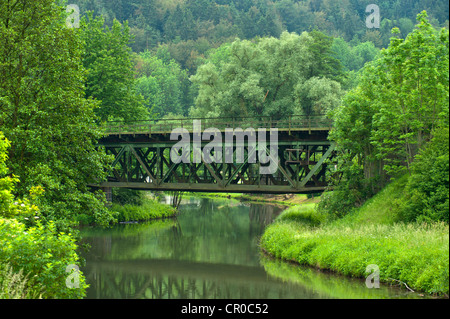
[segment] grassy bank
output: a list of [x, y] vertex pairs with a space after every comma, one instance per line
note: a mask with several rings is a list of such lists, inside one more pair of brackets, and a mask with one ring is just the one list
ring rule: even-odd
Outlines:
[[267, 203], [279, 205], [290, 206], [294, 206], [303, 204], [317, 203], [320, 197], [316, 197], [308, 198], [308, 196], [303, 194], [264, 195], [236, 193], [196, 193], [195, 196], [197, 197], [214, 198], [224, 198], [233, 199], [241, 201], [260, 203]]
[[291, 207], [278, 217], [275, 223], [268, 227], [261, 239], [261, 248], [269, 254], [278, 258], [333, 271], [349, 276], [366, 278], [366, 266], [374, 264], [379, 266], [381, 282], [401, 283], [415, 290], [440, 295], [448, 295], [449, 289], [449, 228], [447, 224], [441, 223], [429, 224], [401, 223], [391, 209], [393, 200], [401, 189], [401, 180], [390, 185], [360, 208], [341, 219], [333, 221], [317, 214], [314, 205]]
[[118, 214], [117, 218], [119, 222], [140, 222], [152, 220], [156, 219], [171, 218], [177, 216], [177, 210], [169, 205], [160, 203], [156, 200], [145, 198], [143, 201], [142, 205], [134, 205], [128, 204], [124, 205], [114, 204], [112, 205], [111, 210], [117, 212]]

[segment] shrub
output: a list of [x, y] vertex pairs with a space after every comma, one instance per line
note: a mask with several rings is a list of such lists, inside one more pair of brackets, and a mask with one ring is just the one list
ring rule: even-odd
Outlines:
[[24, 275], [22, 269], [17, 273], [13, 271], [12, 267], [6, 264], [4, 265], [0, 264], [0, 299], [36, 299], [40, 298], [40, 294], [35, 291], [34, 292], [29, 288], [27, 287], [28, 277]]
[[10, 220], [0, 219], [0, 245], [2, 249], [0, 252], [0, 262], [9, 264], [15, 272], [23, 271], [28, 277], [27, 286], [32, 292], [41, 294], [44, 299], [72, 299], [83, 298], [87, 287], [84, 276], [80, 273], [79, 278], [80, 287], [76, 289], [71, 289], [66, 286], [66, 280], [69, 274], [66, 271], [68, 265], [77, 265], [79, 257], [76, 253], [77, 246], [75, 240], [71, 234], [58, 233], [53, 222], [49, 222], [46, 226], [37, 221], [37, 226], [28, 228], [23, 224], [15, 220]]
[[117, 188], [113, 188], [112, 191], [113, 202], [122, 205], [130, 204], [128, 205], [142, 205], [143, 203], [143, 196], [141, 191], [134, 190], [130, 189]]
[[408, 221], [442, 221], [449, 222], [449, 127], [443, 127], [434, 131], [434, 136], [427, 146], [418, 153], [412, 166], [412, 172], [405, 190], [403, 200], [404, 204], [403, 211], [404, 219]]
[[363, 168], [350, 160], [349, 159], [341, 169], [342, 178], [338, 181], [333, 181], [333, 191], [327, 191], [321, 196], [321, 200], [318, 204], [318, 211], [322, 214], [328, 215], [334, 218], [340, 218], [348, 214], [353, 210], [361, 206], [369, 199], [375, 195], [382, 183], [379, 176], [368, 179], [365, 178]]
[[118, 218], [117, 216], [119, 222], [141, 221], [145, 221], [153, 219], [167, 218], [174, 217], [177, 213], [176, 209], [172, 208], [172, 207], [158, 202], [154, 200], [147, 199], [143, 199], [143, 204], [139, 206], [127, 204], [128, 205], [124, 205], [112, 204], [111, 210], [118, 213]]

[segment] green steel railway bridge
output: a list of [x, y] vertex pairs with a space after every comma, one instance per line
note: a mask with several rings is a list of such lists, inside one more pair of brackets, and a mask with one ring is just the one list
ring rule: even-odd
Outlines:
[[[335, 155], [335, 144], [327, 139], [332, 125], [332, 121], [322, 116], [310, 117], [292, 116], [284, 120], [274, 120], [268, 117], [257, 118], [211, 118], [154, 120], [131, 123], [107, 122], [104, 136], [99, 142], [99, 146], [103, 146], [108, 154], [113, 155], [114, 159], [106, 181], [97, 185], [89, 185], [104, 189], [107, 193], [112, 188], [126, 188], [142, 190], [165, 191], [248, 193], [286, 194], [297, 193], [312, 193], [324, 191], [327, 185], [326, 170]], [[180, 139], [171, 137], [174, 129], [183, 130], [190, 141], [198, 140], [203, 150], [211, 140], [201, 140], [201, 132], [196, 131], [195, 123], [201, 123], [201, 129], [214, 128], [219, 141], [223, 141], [223, 152], [221, 161], [210, 162], [201, 156], [194, 162], [194, 143], [190, 143], [188, 161], [171, 161], [171, 152]], [[245, 132], [246, 137], [242, 143], [226, 144], [226, 132], [230, 130], [236, 132]], [[269, 174], [261, 174], [261, 163], [260, 158], [264, 154], [277, 169]], [[277, 129], [277, 154], [270, 153], [270, 129]], [[261, 139], [258, 129], [264, 129], [267, 143], [250, 143], [256, 134]], [[216, 151], [209, 153], [214, 156]]]

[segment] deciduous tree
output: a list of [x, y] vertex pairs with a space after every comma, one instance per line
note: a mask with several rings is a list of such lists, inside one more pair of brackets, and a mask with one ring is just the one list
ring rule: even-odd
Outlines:
[[[100, 218], [108, 215], [101, 199], [89, 191], [87, 184], [104, 179], [103, 171], [106, 161], [105, 155], [94, 147], [100, 134], [96, 127], [94, 109], [99, 105], [95, 102], [85, 98], [84, 86], [86, 73], [81, 62], [83, 49], [78, 30], [65, 27], [66, 9], [59, 6], [52, 0], [18, 0], [0, 2], [0, 91], [0, 127], [11, 144], [6, 164], [10, 174], [17, 176], [21, 181], [14, 191], [19, 198], [26, 196], [33, 187], [41, 186], [45, 191], [38, 204], [46, 219], [58, 220], [58, 226], [68, 225], [63, 221], [73, 222], [78, 213], [91, 213]], [[108, 222], [108, 217], [103, 221]]]
[[144, 101], [141, 95], [136, 92], [135, 83], [134, 65], [132, 57], [132, 52], [129, 46], [131, 39], [127, 23], [121, 24], [115, 19], [111, 28], [105, 25], [104, 18], [98, 17], [94, 18], [91, 11], [87, 16], [82, 19], [80, 35], [85, 43], [85, 47], [83, 57], [83, 64], [88, 72], [86, 84], [86, 97], [97, 99], [100, 103], [100, 107], [96, 108], [96, 113], [102, 121], [111, 120], [119, 120], [130, 121], [142, 119], [147, 119], [149, 116], [148, 110], [142, 105]]
[[[314, 37], [306, 32], [300, 35], [293, 33], [284, 32], [279, 39], [271, 37], [259, 39], [255, 41], [237, 40], [230, 45], [226, 45], [210, 57], [209, 61], [200, 67], [197, 74], [190, 79], [199, 89], [195, 107], [192, 111], [193, 116], [209, 116], [254, 117], [269, 116], [278, 119], [295, 114], [311, 115], [316, 114], [323, 114], [337, 106], [341, 92], [340, 85], [337, 81], [339, 72], [332, 68], [331, 64], [339, 65], [339, 61], [330, 56], [331, 52], [327, 46], [331, 46], [331, 42], [327, 41], [316, 32]], [[322, 92], [316, 91], [320, 85]]]

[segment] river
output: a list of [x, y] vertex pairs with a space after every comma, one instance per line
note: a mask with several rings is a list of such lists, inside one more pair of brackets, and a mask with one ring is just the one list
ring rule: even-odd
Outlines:
[[90, 287], [87, 291], [87, 299], [281, 299], [378, 298], [419, 298], [419, 294], [409, 293], [405, 290], [383, 285], [378, 289], [367, 289], [364, 280], [348, 278], [310, 268], [274, 260], [263, 255], [258, 247], [258, 240], [264, 230], [283, 210], [279, 206], [243, 203], [232, 200], [223, 200], [196, 198], [188, 198], [181, 203], [179, 216], [175, 219], [161, 220], [144, 223], [119, 225], [106, 229], [91, 227], [82, 229], [83, 242], [92, 246], [88, 251], [83, 253], [86, 263], [82, 270]]

